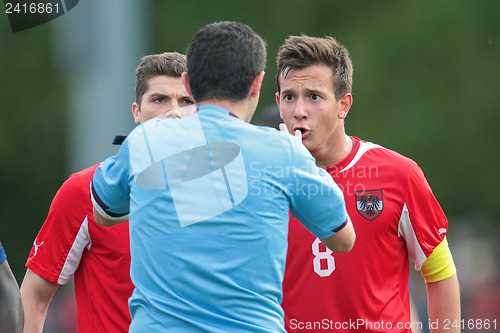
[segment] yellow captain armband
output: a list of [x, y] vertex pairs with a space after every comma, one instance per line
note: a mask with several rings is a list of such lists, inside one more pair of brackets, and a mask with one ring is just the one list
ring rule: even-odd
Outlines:
[[446, 237], [445, 237], [440, 244], [436, 247], [432, 253], [426, 260], [423, 264], [421, 268], [421, 273], [424, 278], [426, 283], [441, 281], [446, 279], [452, 276], [456, 273], [456, 269], [451, 253], [449, 249], [448, 244]]

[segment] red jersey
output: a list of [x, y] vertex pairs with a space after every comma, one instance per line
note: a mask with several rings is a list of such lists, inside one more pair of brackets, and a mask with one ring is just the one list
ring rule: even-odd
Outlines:
[[46, 220], [36, 238], [27, 261], [26, 266], [42, 278], [61, 285], [67, 283], [73, 274], [78, 312], [78, 333], [90, 332], [127, 332], [131, 321], [128, 305], [128, 298], [132, 295], [133, 285], [129, 277], [130, 261], [128, 222], [111, 227], [101, 227], [94, 220], [92, 203], [90, 197], [90, 182], [98, 164], [70, 176], [55, 195]]
[[409, 255], [418, 270], [423, 263], [445, 236], [448, 226], [447, 220], [421, 170], [415, 162], [395, 152], [353, 137], [354, 145], [352, 152], [341, 162], [335, 166], [327, 169], [343, 192], [348, 213], [352, 221], [357, 237], [353, 249], [345, 254], [331, 252], [296, 220], [291, 218], [289, 233], [289, 246], [283, 286], [284, 290], [282, 306], [285, 312], [285, 323], [288, 332], [411, 332], [409, 293]]

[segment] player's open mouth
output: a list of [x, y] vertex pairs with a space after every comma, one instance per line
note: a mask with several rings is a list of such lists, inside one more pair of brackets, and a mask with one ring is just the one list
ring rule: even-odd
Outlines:
[[302, 133], [302, 137], [303, 139], [307, 137], [309, 135], [310, 131], [310, 130], [307, 129], [302, 127], [296, 127], [293, 129], [294, 133], [297, 129], [298, 130]]

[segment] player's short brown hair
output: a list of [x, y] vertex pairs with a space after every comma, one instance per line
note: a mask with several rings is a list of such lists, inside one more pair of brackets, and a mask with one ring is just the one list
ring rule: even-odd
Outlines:
[[284, 44], [280, 47], [277, 57], [277, 66], [278, 68], [276, 80], [279, 94], [280, 90], [280, 77], [286, 77], [291, 69], [303, 69], [313, 65], [324, 64], [332, 69], [333, 75], [335, 94], [336, 99], [339, 100], [344, 94], [352, 92], [353, 66], [347, 49], [336, 41], [333, 37], [329, 36], [321, 38], [303, 35], [299, 36], [291, 36], [286, 39]]
[[173, 77], [181, 77], [182, 72], [187, 72], [187, 63], [185, 55], [175, 52], [163, 52], [165, 53], [148, 55], [141, 58], [141, 61], [136, 70], [135, 100], [139, 106], [141, 105], [142, 97], [148, 88], [148, 83], [151, 78], [161, 75]]

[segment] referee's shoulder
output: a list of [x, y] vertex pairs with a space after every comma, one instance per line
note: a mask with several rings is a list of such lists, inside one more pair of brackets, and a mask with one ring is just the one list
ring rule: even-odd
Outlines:
[[258, 131], [257, 136], [260, 136], [260, 140], [266, 143], [267, 149], [265, 149], [274, 153], [276, 158], [281, 158], [281, 163], [286, 163], [291, 164], [300, 161], [299, 164], [305, 161], [313, 158], [310, 153], [301, 141], [301, 140], [288, 132], [284, 132], [274, 128], [265, 126], [256, 126]]
[[277, 141], [277, 143], [287, 144], [288, 146], [293, 140], [297, 140], [291, 134], [287, 133], [284, 132], [272, 127], [256, 125], [255, 128], [257, 132], [258, 135], [267, 136]]

